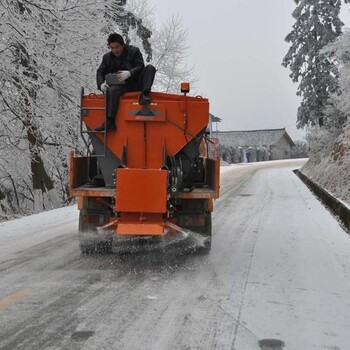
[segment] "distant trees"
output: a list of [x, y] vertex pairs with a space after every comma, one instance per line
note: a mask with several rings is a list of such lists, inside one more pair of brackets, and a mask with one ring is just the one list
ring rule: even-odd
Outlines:
[[339, 73], [335, 63], [326, 55], [321, 51], [324, 47], [335, 40], [340, 35], [343, 24], [339, 19], [339, 15], [341, 4], [341, 0], [330, 0], [326, 1], [312, 0], [294, 0], [297, 6], [292, 15], [296, 21], [291, 32], [286, 38], [287, 42], [291, 43], [291, 47], [283, 60], [283, 65], [290, 68], [291, 72], [290, 76], [294, 82], [299, 82], [297, 94], [303, 98], [297, 114], [297, 124], [298, 128], [310, 125], [322, 124], [326, 105], [331, 94], [339, 93], [338, 77]]
[[[149, 7], [147, 0], [129, 0], [126, 7], [140, 18], [152, 32], [152, 36], [150, 39], [152, 47], [152, 58], [151, 63], [156, 67], [157, 71], [154, 84], [154, 90], [172, 93], [178, 93], [179, 89], [180, 83], [184, 81], [189, 82], [193, 88], [198, 80], [194, 73], [194, 67], [186, 63], [190, 48], [188, 42], [188, 34], [186, 29], [184, 28], [182, 19], [177, 15], [172, 16], [159, 26], [156, 25], [154, 13], [154, 9]], [[139, 39], [134, 35], [130, 35], [131, 42], [138, 44]]]
[[193, 88], [197, 80], [194, 74], [194, 69], [186, 64], [186, 60], [188, 56], [189, 49], [188, 40], [188, 33], [183, 27], [182, 19], [178, 16], [172, 16], [158, 29], [155, 32], [152, 40], [154, 52], [154, 56], [153, 60], [154, 64], [157, 69], [156, 82], [155, 80], [156, 86], [160, 91], [178, 93], [179, 89], [180, 83], [184, 81], [189, 82]]
[[217, 151], [219, 154], [221, 159], [229, 164], [234, 163], [238, 163], [243, 162], [243, 152], [241, 147], [221, 145], [219, 144], [217, 147]]
[[295, 145], [291, 150], [290, 158], [307, 158], [308, 156], [308, 146], [307, 142], [297, 140], [299, 141], [295, 141]]

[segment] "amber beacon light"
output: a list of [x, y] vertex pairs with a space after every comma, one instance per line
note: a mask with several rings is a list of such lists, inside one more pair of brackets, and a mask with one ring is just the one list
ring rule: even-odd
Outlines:
[[182, 82], [181, 85], [181, 93], [189, 93], [190, 89], [190, 84], [186, 82]]

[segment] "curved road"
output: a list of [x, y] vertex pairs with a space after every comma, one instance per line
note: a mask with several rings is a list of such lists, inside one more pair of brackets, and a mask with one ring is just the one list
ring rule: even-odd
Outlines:
[[259, 349], [258, 340], [265, 338], [281, 339], [285, 344], [285, 349], [319, 349], [347, 350], [350, 343], [350, 278], [349, 237], [327, 210], [320, 204], [293, 173], [292, 169], [299, 167], [305, 161], [282, 161], [250, 164], [225, 168], [222, 175], [220, 199], [215, 202], [215, 212], [213, 216], [213, 247], [209, 256], [190, 254], [192, 246], [201, 244], [201, 240], [192, 235], [151, 245], [130, 241], [116, 242], [112, 255], [80, 255], [77, 239], [77, 211], [73, 206], [0, 224], [0, 349], [150, 349], [154, 350], [175, 349]]

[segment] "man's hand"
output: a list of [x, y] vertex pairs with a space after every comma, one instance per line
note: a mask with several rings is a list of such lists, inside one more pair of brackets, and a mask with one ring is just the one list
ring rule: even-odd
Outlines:
[[131, 75], [132, 74], [128, 71], [118, 71], [117, 74], [117, 80], [120, 84], [121, 83], [128, 79]]
[[101, 84], [100, 90], [105, 94], [107, 90], [109, 87], [106, 83], [105, 81], [103, 84]]

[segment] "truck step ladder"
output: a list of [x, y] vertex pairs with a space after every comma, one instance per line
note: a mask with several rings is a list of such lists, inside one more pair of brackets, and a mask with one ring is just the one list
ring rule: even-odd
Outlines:
[[[80, 119], [80, 133], [83, 141], [87, 149], [87, 155], [93, 158], [106, 158], [107, 154], [107, 131], [106, 129], [107, 125], [106, 120], [107, 122], [107, 97], [106, 95], [105, 102], [105, 107], [82, 107], [84, 92], [84, 88], [81, 88]], [[101, 110], [105, 111], [104, 116], [104, 130], [100, 131], [92, 130], [84, 130], [83, 127], [83, 117], [87, 115], [89, 110]], [[103, 134], [104, 139], [103, 140], [103, 153], [101, 154], [95, 154], [91, 153], [90, 149], [90, 145], [88, 139], [83, 135], [85, 134]]]

